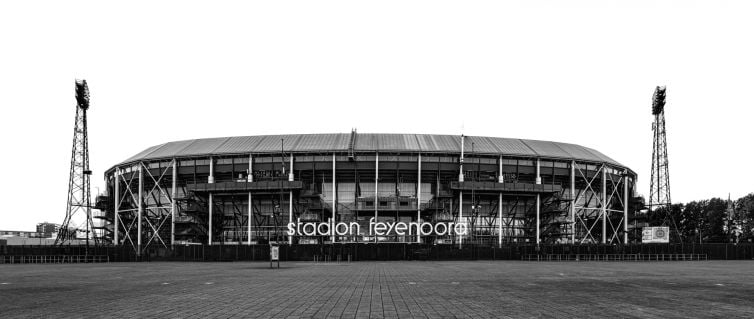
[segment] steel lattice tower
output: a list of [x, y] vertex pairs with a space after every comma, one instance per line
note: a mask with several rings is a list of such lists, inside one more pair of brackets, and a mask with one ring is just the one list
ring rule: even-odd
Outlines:
[[668, 163], [666, 133], [665, 116], [664, 110], [666, 97], [666, 86], [657, 86], [654, 92], [652, 102], [652, 113], [654, 117], [653, 128], [653, 149], [650, 188], [649, 209], [651, 211], [660, 208], [665, 208], [665, 215], [663, 219], [663, 226], [665, 226], [670, 222], [672, 225], [671, 233], [675, 232], [680, 237], [677, 231], [677, 226], [671, 211], [671, 199], [669, 181]]
[[653, 132], [653, 147], [651, 177], [651, 185], [649, 205], [650, 210], [659, 207], [665, 207], [670, 206], [671, 202], [669, 182], [668, 164], [666, 134], [664, 106], [665, 106], [666, 90], [665, 86], [657, 86], [653, 95], [652, 113], [654, 117], [654, 120], [652, 128]]
[[[75, 238], [77, 231], [84, 227], [86, 232], [86, 243], [88, 247], [90, 237], [93, 237], [97, 245], [96, 236], [91, 236], [94, 226], [91, 212], [90, 181], [89, 157], [87, 123], [87, 111], [89, 107], [89, 91], [86, 80], [76, 80], [75, 84], [76, 98], [77, 103], [70, 169], [68, 193], [68, 199], [65, 218], [58, 232], [55, 244], [61, 245]], [[85, 217], [82, 223], [81, 217]]]

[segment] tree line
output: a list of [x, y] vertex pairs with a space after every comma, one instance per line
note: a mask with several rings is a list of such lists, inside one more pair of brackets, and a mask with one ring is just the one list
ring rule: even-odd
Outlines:
[[656, 209], [646, 214], [648, 225], [660, 225], [669, 226], [671, 231], [671, 242], [684, 241], [682, 242], [711, 243], [754, 242], [754, 192], [736, 200], [729, 200], [718, 198], [714, 198], [681, 204], [676, 204]]

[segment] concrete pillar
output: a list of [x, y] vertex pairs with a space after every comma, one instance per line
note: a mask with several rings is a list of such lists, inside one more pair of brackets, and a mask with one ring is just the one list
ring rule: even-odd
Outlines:
[[213, 157], [210, 157], [210, 167], [209, 172], [208, 183], [213, 183], [215, 182], [214, 175], [214, 161]]
[[253, 182], [253, 158], [252, 154], [249, 154], [248, 171], [247, 178], [247, 182]]
[[137, 255], [140, 256], [142, 251], [142, 226], [143, 204], [143, 165], [140, 161], [138, 169], [138, 211], [137, 224], [138, 222], [137, 230], [138, 234], [137, 235]]
[[291, 153], [290, 158], [290, 164], [288, 180], [291, 182], [294, 181], [294, 173], [293, 169], [294, 157]]
[[212, 229], [213, 225], [213, 194], [209, 192], [209, 206], [208, 210], [209, 214], [208, 223], [208, 245], [211, 246], [212, 244], [213, 233]]
[[461, 153], [459, 162], [460, 164], [459, 175], [459, 179], [458, 177], [459, 182], [463, 182], [464, 180], [463, 164], [464, 162], [464, 142], [465, 138], [462, 134], [461, 137]]
[[500, 183], [504, 183], [503, 166], [503, 159], [502, 155], [500, 155], [499, 160], [499, 171], [498, 182]]
[[114, 178], [115, 182], [114, 187], [114, 239], [114, 245], [120, 245], [119, 238], [119, 217], [120, 195], [119, 191], [120, 177], [120, 170], [117, 166], [114, 172]]
[[177, 190], [177, 180], [178, 176], [177, 171], [177, 167], [178, 163], [176, 159], [173, 159], [172, 168], [172, 178], [171, 201], [171, 245], [175, 245], [175, 233], [176, 211], [176, 199], [175, 201]]

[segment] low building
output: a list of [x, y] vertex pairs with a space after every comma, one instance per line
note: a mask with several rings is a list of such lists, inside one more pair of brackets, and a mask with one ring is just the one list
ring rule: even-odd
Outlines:
[[42, 234], [44, 238], [51, 238], [53, 233], [55, 233], [58, 231], [59, 225], [57, 224], [46, 222], [41, 223], [37, 224], [36, 228], [36, 232]]

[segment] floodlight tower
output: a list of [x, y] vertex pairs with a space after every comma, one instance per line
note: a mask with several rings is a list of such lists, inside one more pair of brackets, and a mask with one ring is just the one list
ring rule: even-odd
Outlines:
[[657, 86], [654, 92], [652, 100], [652, 112], [654, 120], [652, 128], [653, 132], [653, 145], [652, 164], [650, 186], [649, 209], [650, 211], [665, 207], [665, 216], [662, 224], [664, 225], [671, 221], [673, 229], [671, 231], [677, 231], [677, 226], [670, 210], [671, 206], [671, 200], [669, 182], [665, 116], [664, 110], [666, 98], [666, 86]]
[[650, 195], [649, 206], [650, 210], [659, 207], [665, 207], [671, 205], [669, 182], [667, 149], [666, 138], [665, 116], [664, 109], [666, 97], [666, 86], [657, 86], [653, 95], [652, 108], [652, 112], [654, 119], [652, 128], [653, 132], [653, 146]]
[[[84, 225], [86, 232], [86, 245], [89, 246], [90, 234], [93, 230], [93, 221], [91, 211], [90, 186], [89, 152], [88, 148], [87, 113], [89, 106], [89, 91], [86, 80], [75, 80], [76, 99], [77, 103], [69, 178], [68, 199], [65, 218], [59, 229], [55, 244], [60, 245], [65, 244], [76, 237], [76, 232]], [[81, 217], [86, 217], [82, 225], [80, 221]], [[96, 246], [97, 237], [93, 236]]]

